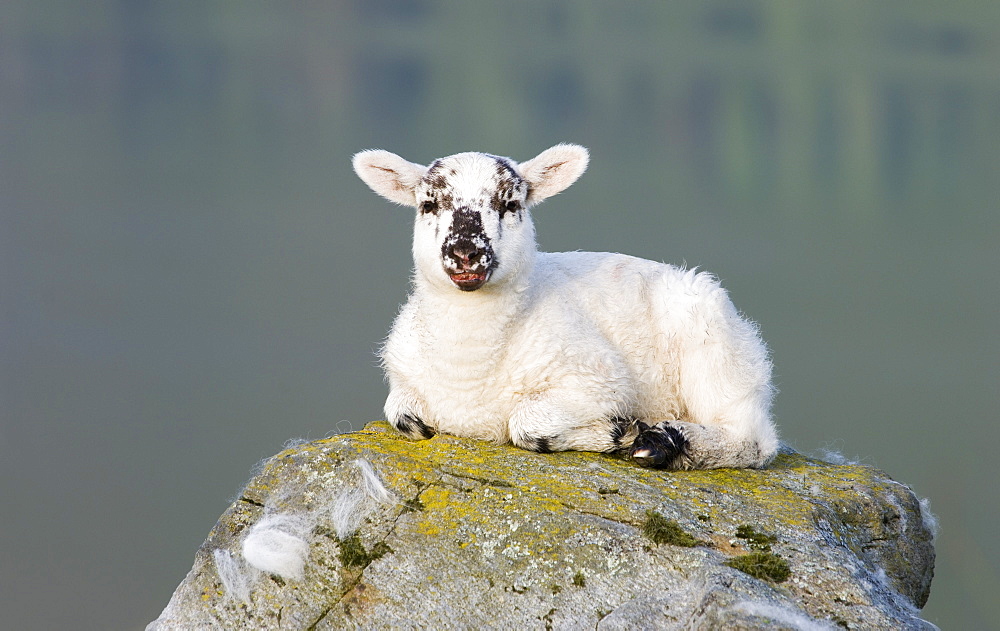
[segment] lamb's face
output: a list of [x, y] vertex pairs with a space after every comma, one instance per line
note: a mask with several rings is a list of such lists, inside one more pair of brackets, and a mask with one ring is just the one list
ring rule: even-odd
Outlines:
[[487, 286], [500, 286], [531, 267], [535, 250], [534, 231], [528, 208], [571, 185], [586, 169], [588, 158], [587, 150], [577, 145], [558, 145], [519, 165], [509, 159], [481, 153], [462, 153], [438, 160], [427, 167], [412, 163], [392, 153], [379, 150], [364, 151], [354, 156], [354, 167], [359, 176], [375, 191], [388, 199], [417, 209], [414, 232], [413, 253], [419, 279], [448, 290], [475, 291]]
[[474, 291], [492, 281], [499, 282], [514, 273], [534, 252], [534, 232], [526, 206], [529, 185], [516, 170], [516, 165], [504, 158], [478, 153], [465, 153], [438, 160], [429, 167], [416, 188], [417, 212], [414, 231], [414, 258], [420, 272], [432, 281], [447, 282], [462, 291]]

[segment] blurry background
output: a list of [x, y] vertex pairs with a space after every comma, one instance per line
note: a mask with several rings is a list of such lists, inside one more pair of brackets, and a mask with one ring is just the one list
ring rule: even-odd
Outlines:
[[1000, 617], [1000, 550], [995, 543], [1000, 497], [994, 460], [1000, 441], [998, 371], [1000, 292], [1000, 4], [987, 0], [896, 1], [702, 0], [681, 2], [360, 0], [322, 3], [155, 3], [124, 0], [5, 2], [0, 13], [0, 611], [6, 629], [138, 629], [157, 615], [192, 564], [195, 551], [256, 464], [292, 437], [319, 438], [379, 419], [385, 390], [374, 354], [408, 288], [411, 213], [377, 198], [351, 173], [349, 157], [362, 148], [385, 147], [421, 164], [454, 152], [477, 149], [525, 160], [558, 141], [580, 142], [592, 150], [591, 170], [573, 188], [535, 210], [541, 248], [610, 250], [709, 269], [720, 276], [740, 308], [760, 323], [774, 354], [779, 388], [776, 415], [785, 440], [804, 453], [830, 449], [885, 470], [930, 500], [941, 522], [936, 579], [924, 616], [946, 628], [991, 628]]

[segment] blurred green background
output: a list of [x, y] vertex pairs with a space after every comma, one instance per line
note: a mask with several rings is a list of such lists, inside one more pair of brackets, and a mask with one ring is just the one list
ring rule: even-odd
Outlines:
[[582, 143], [592, 149], [591, 169], [573, 188], [535, 211], [542, 249], [610, 250], [707, 269], [721, 276], [738, 306], [759, 323], [773, 351], [779, 388], [776, 416], [785, 440], [803, 452], [830, 450], [884, 469], [930, 501], [941, 522], [936, 578], [924, 617], [948, 629], [995, 629], [1000, 618], [1000, 549], [995, 545], [1000, 496], [993, 460], [1000, 445], [998, 378], [1000, 279], [1000, 4], [991, 0], [909, 1], [797, 0], [644, 2], [591, 0], [258, 2], [49, 1], [4, 3], [0, 11], [0, 614], [7, 629], [137, 629], [156, 616], [192, 564], [194, 553], [256, 463], [293, 437], [318, 438], [380, 418], [385, 390], [374, 354], [408, 288], [411, 214], [376, 197], [351, 173], [349, 157], [359, 149], [381, 147], [422, 163], [459, 151], [481, 150], [525, 160], [558, 141]]

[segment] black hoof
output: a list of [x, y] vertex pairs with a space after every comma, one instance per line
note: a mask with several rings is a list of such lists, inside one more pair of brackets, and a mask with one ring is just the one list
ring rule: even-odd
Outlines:
[[637, 419], [632, 417], [615, 417], [610, 419], [612, 427], [610, 434], [614, 451], [619, 451], [622, 447], [623, 443], [629, 434], [639, 430], [642, 427], [647, 427]]
[[551, 443], [551, 438], [545, 437], [526, 437], [524, 440], [524, 447], [532, 451], [540, 453], [552, 453], [553, 449]]
[[640, 433], [632, 444], [629, 450], [629, 457], [642, 467], [659, 468], [670, 467], [678, 458], [686, 453], [688, 442], [681, 432], [676, 428], [665, 423], [661, 423], [651, 427], [641, 423], [639, 425]]
[[416, 417], [408, 414], [404, 414], [395, 421], [394, 426], [401, 432], [414, 439], [429, 439], [436, 435], [436, 431], [426, 425], [423, 421]]

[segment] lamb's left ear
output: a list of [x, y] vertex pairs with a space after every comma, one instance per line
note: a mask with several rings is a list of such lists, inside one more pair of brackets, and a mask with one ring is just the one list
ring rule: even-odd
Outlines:
[[527, 203], [533, 205], [564, 190], [577, 180], [587, 168], [589, 157], [587, 149], [581, 146], [572, 144], [559, 144], [544, 151], [534, 158], [518, 165], [517, 169], [520, 174], [529, 184]]
[[382, 150], [368, 150], [357, 153], [353, 158], [353, 166], [356, 173], [372, 190], [393, 202], [412, 207], [416, 206], [415, 188], [426, 172], [427, 167], [412, 163], [393, 153]]

